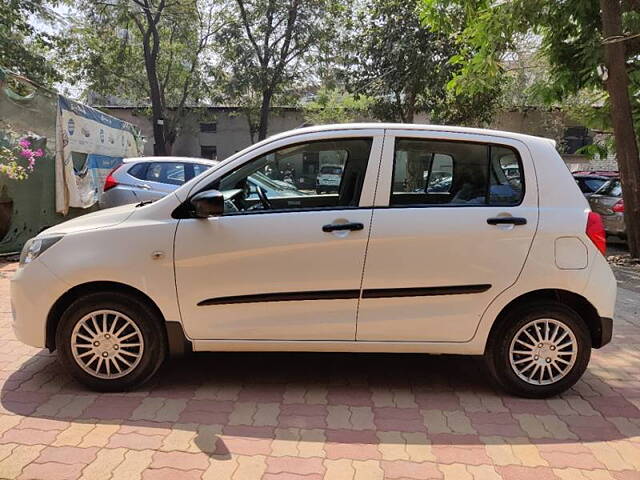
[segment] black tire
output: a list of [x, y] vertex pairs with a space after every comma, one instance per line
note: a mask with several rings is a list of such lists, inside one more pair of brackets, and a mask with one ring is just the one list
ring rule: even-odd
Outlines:
[[[557, 395], [572, 387], [580, 378], [586, 369], [590, 359], [592, 343], [590, 333], [584, 321], [575, 311], [563, 304], [555, 301], [539, 301], [521, 305], [507, 312], [503, 320], [497, 328], [493, 330], [486, 349], [485, 358], [488, 369], [493, 379], [500, 388], [514, 395], [529, 398], [545, 398]], [[577, 346], [577, 352], [574, 364], [565, 375], [554, 383], [543, 385], [534, 385], [525, 381], [518, 376], [511, 365], [509, 350], [514, 337], [520, 329], [530, 322], [539, 319], [552, 319], [559, 322], [572, 331], [575, 337]]]
[[[159, 318], [156, 312], [136, 296], [120, 292], [110, 292], [106, 291], [87, 294], [76, 300], [68, 307], [62, 315], [56, 331], [56, 347], [58, 359], [66, 370], [78, 381], [91, 389], [103, 392], [126, 391], [140, 386], [150, 379], [162, 364], [167, 355], [167, 342], [166, 333], [162, 327], [163, 320]], [[85, 315], [98, 310], [112, 310], [124, 314], [135, 323], [141, 333], [144, 343], [144, 348], [139, 362], [132, 370], [122, 377], [109, 379], [100, 378], [87, 373], [75, 360], [72, 352], [71, 341], [72, 333], [76, 325]]]

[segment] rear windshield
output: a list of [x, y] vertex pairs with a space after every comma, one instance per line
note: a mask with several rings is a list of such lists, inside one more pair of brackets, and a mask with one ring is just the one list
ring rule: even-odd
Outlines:
[[608, 182], [604, 185], [602, 187], [597, 193], [603, 195], [614, 197], [622, 197], [622, 190], [620, 180], [612, 180]]
[[321, 167], [320, 172], [322, 174], [342, 175], [342, 168], [337, 166], [323, 166], [325, 167]]

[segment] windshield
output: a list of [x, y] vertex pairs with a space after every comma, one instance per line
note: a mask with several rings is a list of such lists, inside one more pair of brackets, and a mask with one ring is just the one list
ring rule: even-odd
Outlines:
[[604, 184], [597, 192], [600, 195], [615, 197], [622, 197], [622, 190], [620, 180], [616, 179], [615, 180], [611, 180]]

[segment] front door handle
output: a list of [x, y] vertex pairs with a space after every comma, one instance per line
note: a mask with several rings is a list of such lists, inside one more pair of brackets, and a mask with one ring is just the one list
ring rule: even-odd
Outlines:
[[351, 231], [356, 231], [363, 230], [365, 226], [361, 223], [356, 222], [352, 223], [330, 224], [324, 225], [322, 228], [323, 232], [344, 231], [348, 230]]
[[522, 217], [516, 217], [507, 216], [503, 217], [494, 217], [486, 219], [489, 225], [501, 225], [505, 224], [518, 225], [524, 225], [527, 223], [527, 219]]

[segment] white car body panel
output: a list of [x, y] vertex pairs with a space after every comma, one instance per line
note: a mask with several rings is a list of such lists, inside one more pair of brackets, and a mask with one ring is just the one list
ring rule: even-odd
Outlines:
[[[562, 289], [585, 297], [602, 317], [613, 317], [616, 285], [610, 267], [585, 233], [588, 204], [549, 140], [517, 134], [477, 129], [416, 125], [356, 124], [308, 128], [277, 135], [243, 150], [154, 203], [143, 207], [126, 206], [86, 215], [43, 232], [41, 236], [64, 234], [64, 238], [34, 261], [19, 269], [11, 283], [15, 331], [23, 342], [40, 348], [46, 345], [46, 318], [53, 304], [69, 289], [89, 282], [106, 281], [131, 286], [148, 296], [158, 307], [166, 321], [180, 322], [195, 350], [275, 350], [408, 352], [482, 354], [493, 323], [505, 306], [523, 294], [542, 289]], [[183, 202], [221, 176], [254, 157], [287, 145], [321, 139], [372, 136], [374, 140], [358, 208], [309, 212], [271, 213], [207, 219], [174, 220], [171, 213]], [[523, 203], [516, 207], [441, 207], [415, 210], [387, 208], [393, 158], [393, 135], [493, 142], [515, 146], [523, 158], [526, 187]], [[458, 285], [492, 283], [487, 292], [470, 295], [369, 299], [319, 300], [197, 307], [198, 302], [210, 297], [262, 292]], [[558, 266], [555, 241], [560, 237], [575, 238], [586, 247], [586, 268], [563, 269]], [[321, 226], [339, 219], [363, 222], [364, 231], [323, 234]], [[506, 228], [486, 225], [486, 218], [501, 213], [527, 217], [527, 225]], [[421, 251], [438, 252], [416, 259]]]

